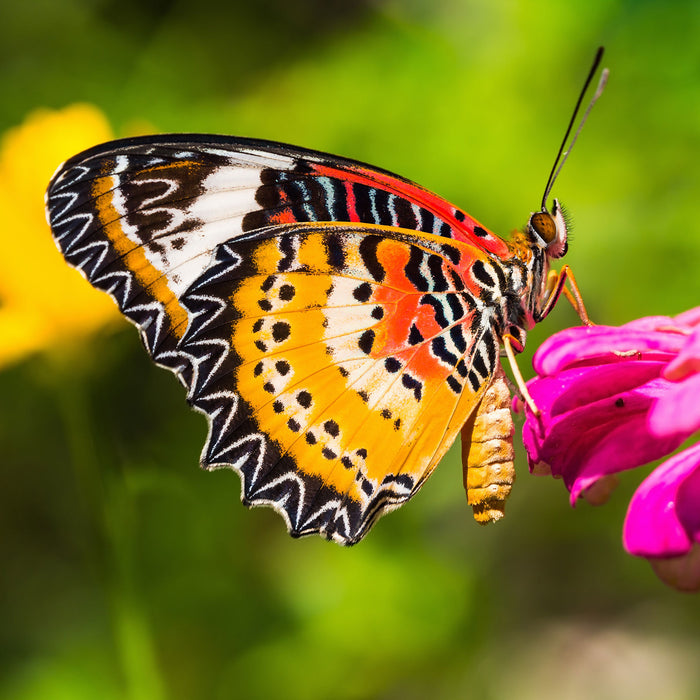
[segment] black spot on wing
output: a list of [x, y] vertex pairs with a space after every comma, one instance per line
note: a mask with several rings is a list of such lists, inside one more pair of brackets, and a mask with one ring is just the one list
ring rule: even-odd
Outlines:
[[422, 388], [423, 386], [421, 382], [407, 373], [404, 373], [401, 378], [403, 386], [410, 391], [413, 391], [416, 401], [420, 402], [422, 395]]
[[358, 346], [365, 354], [369, 355], [372, 349], [375, 338], [375, 333], [372, 329], [368, 329], [362, 333], [358, 341]]
[[483, 377], [488, 376], [489, 370], [487, 366], [481, 353], [477, 351], [473, 358], [472, 365], [475, 370]]
[[387, 191], [379, 189], [373, 189], [373, 195], [374, 199], [377, 223], [381, 225], [388, 226], [393, 225], [393, 218], [390, 206], [390, 199], [391, 195]]
[[454, 323], [464, 316], [465, 311], [462, 305], [462, 299], [463, 295], [459, 295], [452, 293], [445, 295], [452, 317]]
[[256, 190], [255, 199], [262, 209], [272, 209], [280, 205], [281, 197], [279, 189], [276, 179], [276, 171], [272, 169], [263, 169], [260, 174], [260, 179], [263, 184]]
[[420, 300], [420, 305], [428, 305], [432, 307], [434, 312], [434, 317], [436, 321], [441, 328], [445, 328], [451, 324], [445, 314], [445, 309], [443, 305], [442, 299], [429, 294], [424, 294]]
[[355, 211], [361, 222], [374, 223], [375, 219], [372, 212], [372, 204], [370, 190], [366, 185], [356, 183], [352, 183], [352, 188], [355, 205]]
[[307, 390], [302, 390], [297, 394], [296, 399], [300, 406], [304, 408], [308, 408], [311, 406], [312, 400], [311, 394]]
[[348, 207], [348, 199], [345, 187], [342, 181], [336, 178], [323, 178], [322, 181], [330, 188], [329, 201], [328, 206], [330, 211], [331, 217], [333, 221], [350, 221], [351, 219]]
[[337, 437], [339, 434], [339, 426], [337, 422], [331, 419], [326, 421], [323, 425], [325, 432], [333, 437]]
[[280, 375], [285, 376], [291, 369], [290, 365], [287, 361], [283, 360], [278, 360], [275, 365], [277, 370]]
[[408, 341], [409, 345], [416, 345], [423, 342], [424, 338], [417, 326], [414, 324], [412, 324], [408, 336]]
[[280, 236], [279, 243], [279, 249], [283, 256], [278, 263], [278, 271], [283, 272], [287, 271], [292, 267], [295, 257], [294, 241], [293, 236], [289, 235]]
[[476, 392], [481, 387], [482, 381], [478, 375], [475, 372], [471, 371], [468, 374], [468, 380], [472, 389]]
[[431, 350], [433, 355], [445, 363], [453, 367], [457, 364], [459, 358], [447, 348], [446, 342], [444, 336], [436, 336], [431, 342]]
[[272, 329], [272, 335], [275, 342], [279, 343], [287, 340], [290, 334], [291, 330], [290, 323], [279, 321], [274, 323]]
[[450, 267], [447, 271], [451, 281], [453, 289], [456, 291], [462, 291], [465, 286], [464, 282], [456, 270]]
[[499, 264], [495, 264], [492, 268], [495, 272], [497, 276], [500, 289], [505, 290], [507, 287], [507, 281], [504, 272], [502, 268]]
[[455, 246], [445, 243], [441, 245], [441, 249], [444, 254], [453, 265], [458, 265], [461, 259], [461, 256], [460, 252]]
[[449, 332], [450, 337], [457, 350], [460, 354], [464, 354], [467, 348], [467, 344], [462, 327], [459, 325], [453, 325]]
[[390, 356], [385, 359], [385, 367], [388, 372], [393, 373], [398, 372], [401, 368], [401, 362], [397, 358]]
[[486, 349], [488, 360], [488, 365], [492, 368], [496, 366], [498, 355], [498, 347], [496, 343], [492, 331], [486, 331], [483, 335], [482, 342]]
[[364, 282], [359, 285], [353, 290], [353, 296], [358, 302], [363, 303], [368, 301], [372, 294], [372, 286], [368, 282]]
[[446, 292], [449, 288], [449, 284], [444, 274], [442, 265], [443, 261], [441, 257], [437, 255], [429, 255], [427, 265], [431, 276], [432, 288], [433, 292]]
[[290, 301], [295, 295], [295, 289], [293, 285], [289, 284], [283, 284], [279, 289], [279, 296], [280, 300], [285, 301]]
[[268, 225], [269, 221], [267, 214], [264, 210], [256, 210], [251, 212], [246, 213], [243, 218], [241, 224], [241, 228], [244, 233], [260, 229]]
[[291, 172], [296, 173], [304, 174], [308, 174], [313, 172], [313, 168], [309, 162], [301, 158], [297, 158]]
[[359, 252], [365, 266], [376, 282], [383, 282], [386, 274], [384, 268], [379, 261], [377, 255], [377, 248], [382, 239], [378, 236], [374, 235], [367, 235], [362, 240], [359, 246]]
[[435, 216], [428, 210], [422, 208], [418, 211], [420, 211], [421, 222], [420, 223], [420, 230], [429, 233], [433, 233], [435, 225]]
[[425, 292], [430, 291], [431, 288], [430, 281], [426, 278], [421, 269], [421, 265], [424, 259], [424, 253], [418, 247], [412, 246], [409, 255], [409, 260], [404, 267], [404, 271], [407, 278], [418, 291]]
[[406, 199], [397, 197], [394, 201], [394, 205], [393, 207], [396, 217], [398, 226], [402, 228], [418, 230], [418, 222], [413, 208], [410, 202]]
[[481, 284], [489, 289], [493, 289], [496, 285], [496, 281], [481, 260], [476, 260], [472, 266], [472, 273], [475, 279]]
[[450, 389], [456, 394], [461, 394], [462, 386], [458, 380], [453, 376], [451, 375], [447, 377], [446, 382]]
[[344, 269], [346, 261], [345, 251], [341, 237], [335, 233], [331, 233], [326, 236], [325, 243], [327, 253], [327, 257], [329, 266], [337, 270], [341, 270]]

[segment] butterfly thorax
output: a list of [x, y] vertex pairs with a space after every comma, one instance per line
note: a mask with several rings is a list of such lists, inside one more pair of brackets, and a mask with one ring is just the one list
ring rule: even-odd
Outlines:
[[[533, 329], [537, 322], [537, 312], [541, 302], [543, 283], [548, 267], [547, 257], [543, 250], [533, 245], [525, 233], [518, 231], [512, 235], [508, 245], [511, 256], [508, 260], [503, 261], [504, 269], [509, 285], [509, 289], [507, 293], [508, 309], [507, 319], [509, 324], [527, 330]], [[511, 329], [507, 331], [514, 334]]]

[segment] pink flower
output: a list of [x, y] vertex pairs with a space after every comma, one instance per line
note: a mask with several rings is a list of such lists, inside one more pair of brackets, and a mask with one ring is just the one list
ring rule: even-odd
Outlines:
[[[700, 307], [674, 317], [646, 317], [619, 327], [596, 326], [571, 328], [548, 339], [535, 354], [533, 364], [538, 376], [526, 385], [541, 414], [537, 416], [527, 408], [523, 436], [531, 471], [561, 477], [570, 493], [572, 505], [580, 495], [594, 503], [605, 502], [616, 481], [616, 474], [664, 457], [678, 448], [688, 437], [700, 429]], [[647, 558], [663, 581], [681, 590], [700, 590], [700, 443], [682, 451], [657, 467], [638, 489], [630, 504], [624, 527], [623, 544], [631, 554]]]

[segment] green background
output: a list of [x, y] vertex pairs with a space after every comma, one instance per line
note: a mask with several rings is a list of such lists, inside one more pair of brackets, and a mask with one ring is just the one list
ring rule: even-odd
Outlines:
[[[627, 502], [643, 473], [628, 473], [606, 508], [570, 507], [564, 487], [554, 480], [530, 477], [521, 454], [519, 476], [504, 522], [482, 529], [474, 523], [463, 496], [458, 451], [453, 451], [412, 503], [389, 516], [359, 546], [346, 550], [316, 538], [293, 542], [275, 513], [240, 506], [237, 480], [230, 472], [203, 473], [197, 467], [206, 421], [188, 410], [176, 379], [151, 365], [134, 330], [125, 325], [122, 332], [94, 338], [80, 363], [62, 364], [40, 355], [0, 372], [0, 697], [9, 699], [370, 698], [699, 698], [700, 600], [673, 592], [657, 581], [646, 562], [625, 555], [619, 538]], [[700, 5], [695, 1], [624, 0], [603, 2], [425, 0], [360, 2], [313, 0], [226, 3], [128, 0], [30, 0], [0, 4], [0, 131], [19, 124], [32, 109], [88, 101], [103, 109], [119, 136], [143, 121], [160, 131], [207, 131], [277, 139], [357, 158], [403, 174], [460, 205], [497, 233], [520, 227], [539, 203], [548, 171], [596, 46], [604, 43], [612, 77], [555, 189], [577, 224], [566, 262], [573, 266], [593, 321], [618, 324], [642, 315], [679, 313], [700, 300], [698, 194], [700, 190]], [[576, 323], [575, 313], [563, 303], [529, 338], [529, 352], [558, 328]]]

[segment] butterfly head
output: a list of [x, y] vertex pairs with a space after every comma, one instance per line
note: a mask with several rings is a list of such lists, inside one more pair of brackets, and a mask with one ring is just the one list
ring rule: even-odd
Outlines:
[[553, 258], [562, 258], [567, 251], [568, 245], [567, 240], [568, 228], [562, 208], [558, 200], [554, 198], [551, 212], [545, 208], [532, 214], [529, 220], [527, 230], [530, 237], [537, 245], [545, 250], [548, 257]]

